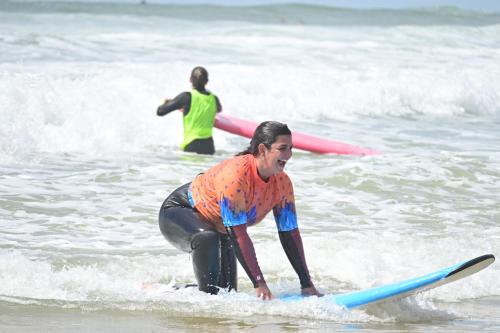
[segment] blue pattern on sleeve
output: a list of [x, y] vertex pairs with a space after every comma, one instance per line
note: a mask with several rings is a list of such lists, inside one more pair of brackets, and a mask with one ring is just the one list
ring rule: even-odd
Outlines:
[[252, 225], [253, 224], [256, 222], [256, 217], [257, 213], [255, 205], [247, 214], [247, 216], [248, 224]]
[[195, 203], [193, 197], [192, 199], [192, 195], [191, 190], [188, 190], [188, 200], [192, 208], [193, 208], [195, 207]]
[[279, 210], [275, 216], [276, 223], [277, 225], [278, 231], [290, 231], [298, 228], [297, 219], [295, 211], [294, 203], [286, 203], [284, 207]]
[[223, 197], [219, 204], [220, 205], [221, 215], [224, 226], [228, 227], [240, 225], [247, 223], [247, 215], [246, 211], [236, 212], [233, 209], [230, 200], [224, 197]]

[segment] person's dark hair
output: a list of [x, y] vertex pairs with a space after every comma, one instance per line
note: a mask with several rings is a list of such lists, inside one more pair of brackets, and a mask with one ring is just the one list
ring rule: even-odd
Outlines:
[[193, 69], [191, 73], [190, 80], [194, 88], [198, 90], [204, 90], [206, 85], [208, 81], [208, 73], [206, 69], [204, 67], [198, 66]]
[[289, 129], [286, 124], [274, 121], [265, 121], [258, 125], [254, 132], [253, 136], [247, 149], [237, 154], [236, 156], [251, 154], [257, 156], [259, 152], [258, 147], [261, 143], [265, 145], [267, 149], [270, 149], [272, 144], [276, 141], [277, 137], [281, 135], [291, 135], [291, 131]]

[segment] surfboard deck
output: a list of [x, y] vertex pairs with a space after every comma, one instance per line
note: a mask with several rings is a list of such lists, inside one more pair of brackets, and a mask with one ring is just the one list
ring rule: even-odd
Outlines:
[[[441, 286], [448, 283], [461, 279], [476, 273], [491, 265], [495, 261], [495, 257], [491, 254], [487, 254], [482, 256], [419, 277], [392, 284], [382, 286], [364, 290], [339, 294], [330, 294], [324, 296], [327, 300], [350, 309], [353, 308], [388, 300], [398, 299]], [[285, 301], [293, 301], [305, 298], [301, 296], [284, 296], [280, 298]]]
[[[374, 150], [363, 148], [340, 142], [316, 137], [299, 132], [293, 131], [292, 133], [292, 137], [294, 148], [316, 153], [323, 154], [356, 155], [360, 156], [369, 155], [376, 155], [381, 154]], [[216, 117], [214, 126], [219, 129], [227, 132], [249, 138], [251, 138], [258, 123], [241, 119], [236, 117], [219, 113]]]

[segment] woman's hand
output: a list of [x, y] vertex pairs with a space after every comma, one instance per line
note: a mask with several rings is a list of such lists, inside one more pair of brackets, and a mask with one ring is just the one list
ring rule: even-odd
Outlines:
[[255, 287], [256, 294], [258, 298], [262, 298], [264, 300], [270, 300], [274, 298], [271, 292], [265, 283], [260, 285], [256, 288]]
[[301, 289], [301, 294], [304, 296], [314, 296], [321, 297], [325, 295], [317, 291], [316, 287], [313, 284], [312, 286], [305, 288]]

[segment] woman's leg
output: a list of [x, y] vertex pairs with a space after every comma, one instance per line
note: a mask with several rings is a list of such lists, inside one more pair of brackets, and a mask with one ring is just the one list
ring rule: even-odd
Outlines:
[[219, 233], [210, 227], [207, 223], [203, 222], [200, 215], [191, 208], [181, 207], [173, 207], [160, 210], [159, 222], [161, 232], [168, 241], [177, 248], [192, 255], [194, 272], [197, 280], [199, 290], [212, 294], [216, 294], [218, 290], [217, 286], [220, 273], [220, 242]]
[[219, 289], [218, 287], [219, 277], [221, 272], [220, 249], [220, 241], [219, 234], [215, 231], [210, 230], [208, 231], [202, 231], [194, 234], [191, 241], [193, 266], [194, 273], [197, 280], [199, 290], [212, 294], [217, 294]]
[[230, 239], [228, 235], [220, 234], [220, 248], [221, 266], [218, 286], [222, 288], [226, 288], [230, 291], [233, 290], [237, 291], [237, 263], [236, 258], [232, 244]]
[[203, 217], [190, 207], [187, 192], [190, 184], [185, 184], [174, 191], [164, 202], [160, 210], [159, 219], [160, 230], [166, 239], [177, 248], [181, 250], [192, 254], [194, 271], [198, 284], [199, 289], [212, 294], [216, 294], [218, 290], [217, 286], [224, 288], [236, 289], [236, 261], [230, 241], [227, 235], [219, 234], [211, 225], [204, 221]]

